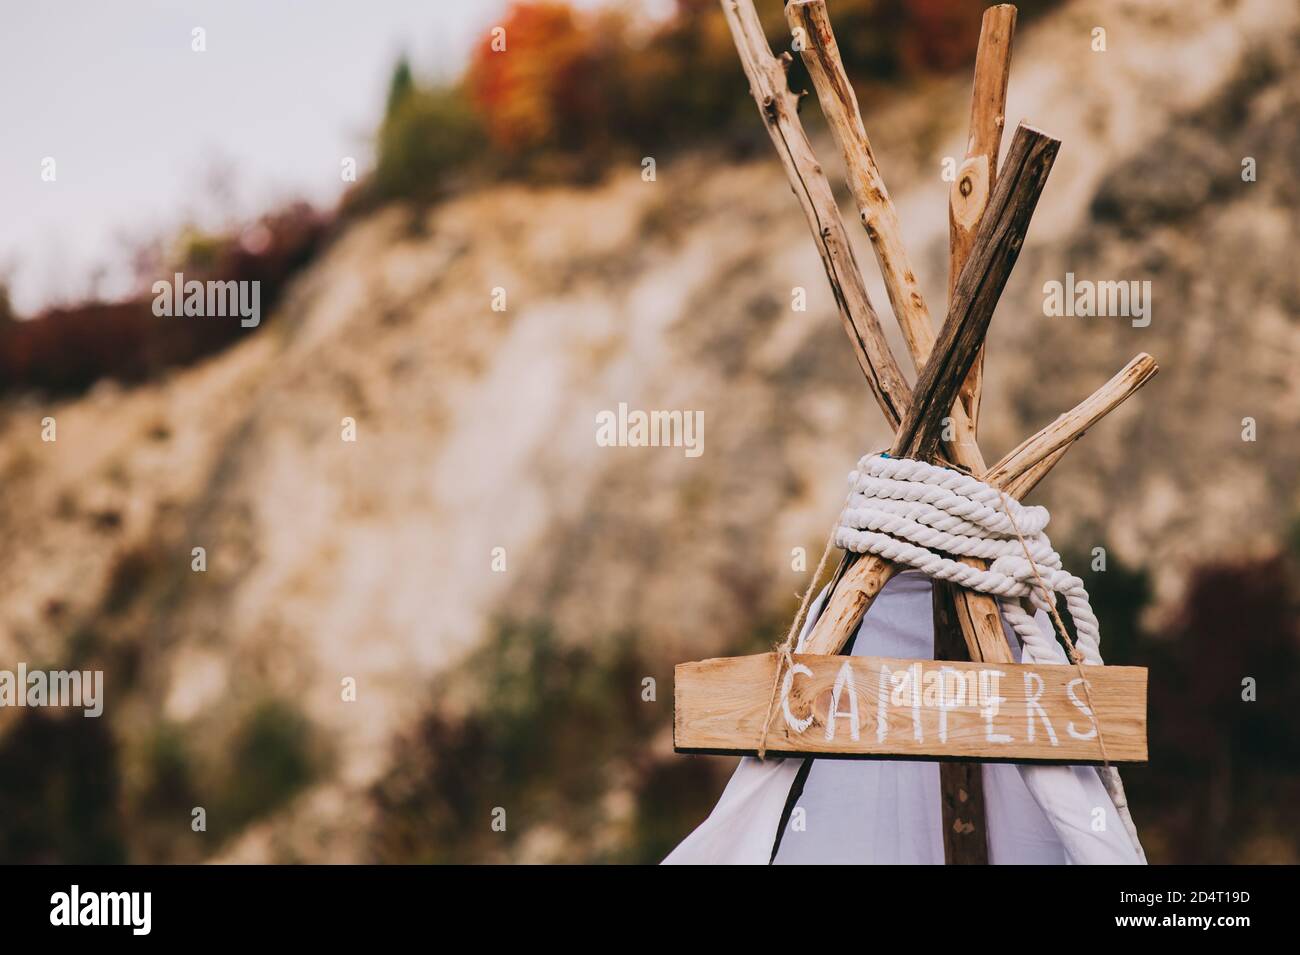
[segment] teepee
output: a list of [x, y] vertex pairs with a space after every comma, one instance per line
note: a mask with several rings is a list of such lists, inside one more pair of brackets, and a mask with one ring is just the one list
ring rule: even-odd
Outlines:
[[[812, 231], [854, 354], [895, 437], [889, 450], [865, 456], [851, 475], [849, 495], [785, 642], [770, 654], [683, 664], [676, 669], [674, 743], [678, 752], [745, 755], [712, 814], [668, 858], [666, 862], [1145, 863], [1115, 764], [1146, 760], [1146, 671], [1105, 665], [1083, 582], [1066, 572], [1046, 536], [1047, 511], [1019, 503], [1084, 432], [1143, 385], [1158, 369], [1150, 355], [1138, 355], [1108, 383], [989, 467], [977, 444], [984, 338], [1060, 143], [1028, 125], [1019, 126], [999, 167], [1015, 7], [1001, 4], [985, 11], [976, 59], [968, 153], [950, 193], [950, 275], [947, 317], [936, 335], [843, 67], [823, 0], [789, 0], [786, 16], [836, 143], [917, 376], [910, 387], [883, 335], [827, 180], [799, 121], [797, 96], [787, 84], [791, 55], [773, 56], [751, 0], [720, 0], [754, 99]], [[812, 593], [834, 546], [845, 553], [816, 600]], [[1078, 635], [1072, 641], [1055, 607], [1063, 596]]]

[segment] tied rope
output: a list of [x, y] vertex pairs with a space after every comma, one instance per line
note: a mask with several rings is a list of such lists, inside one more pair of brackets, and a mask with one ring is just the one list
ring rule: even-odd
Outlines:
[[[1045, 507], [1023, 505], [1000, 490], [966, 474], [911, 459], [867, 455], [850, 476], [852, 490], [833, 536], [838, 546], [857, 553], [870, 553], [922, 571], [925, 575], [997, 597], [1005, 618], [1033, 660], [1044, 663], [1060, 659], [1054, 634], [1043, 630], [1021, 604], [1022, 598], [1049, 614], [1059, 627], [1072, 661], [1101, 666], [1099, 627], [1082, 580], [1066, 571], [1045, 532], [1050, 516]], [[1056, 609], [1055, 595], [1063, 595], [1078, 633], [1078, 642], [1071, 644]], [[976, 568], [946, 555], [981, 558], [990, 562], [987, 569]]]
[[[928, 576], [998, 597], [999, 607], [1033, 661], [1057, 661], [1060, 653], [1054, 635], [1043, 631], [1021, 604], [1022, 598], [1048, 613], [1058, 629], [1072, 663], [1101, 665], [1099, 626], [1081, 579], [1067, 573], [1044, 531], [1050, 517], [1045, 507], [1026, 507], [994, 487], [965, 474], [916, 460], [875, 453], [863, 457], [849, 477], [851, 488], [837, 525], [833, 528], [784, 641], [774, 648], [778, 658], [767, 715], [756, 754], [763, 760], [782, 677], [791, 665], [798, 635], [814, 591], [834, 546], [860, 554], [869, 553], [918, 569]], [[1056, 608], [1055, 593], [1063, 594], [1080, 639], [1072, 642]], [[1087, 679], [1083, 680], [1088, 704], [1097, 729], [1104, 764], [1110, 766]], [[944, 553], [992, 561], [986, 571], [949, 558]]]
[[[968, 475], [913, 459], [891, 457], [887, 452], [866, 455], [850, 475], [851, 490], [837, 525], [833, 528], [784, 641], [774, 649], [778, 657], [767, 715], [756, 753], [763, 760], [782, 676], [793, 664], [793, 651], [812, 596], [834, 545], [859, 554], [870, 553], [919, 570], [931, 579], [946, 581], [997, 597], [1001, 612], [1016, 634], [1028, 659], [1041, 663], [1058, 661], [1061, 652], [1054, 635], [1041, 629], [1022, 601], [1048, 613], [1071, 661], [1079, 671], [1104, 764], [1096, 769], [1139, 855], [1145, 860], [1118, 773], [1110, 762], [1083, 665], [1101, 665], [1099, 624], [1081, 579], [1065, 571], [1045, 532], [1050, 516], [1045, 507], [1023, 505], [1001, 490]], [[1064, 597], [1079, 638], [1072, 642], [1055, 604], [1057, 594]], [[982, 558], [990, 562], [987, 570], [973, 567], [945, 555]]]
[[[966, 474], [911, 459], [871, 455], [863, 458], [849, 478], [853, 489], [833, 536], [840, 547], [860, 553], [873, 553], [917, 568], [933, 579], [945, 580], [998, 597], [1000, 608], [1032, 660], [1043, 663], [1058, 659], [1059, 650], [1052, 632], [1042, 630], [1018, 597], [1047, 612], [1082, 682], [1089, 713], [1096, 730], [1106, 778], [1112, 769], [1083, 664], [1102, 665], [1099, 627], [1082, 580], [1066, 571], [1045, 532], [1051, 514], [1041, 506], [1025, 507], [1001, 490]], [[1072, 641], [1056, 606], [1056, 594], [1064, 595], [1078, 634], [1078, 642]], [[949, 558], [937, 551], [992, 561], [986, 571]]]

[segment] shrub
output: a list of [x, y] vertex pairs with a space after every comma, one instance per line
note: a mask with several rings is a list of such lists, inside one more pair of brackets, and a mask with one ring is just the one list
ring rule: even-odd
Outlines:
[[106, 719], [84, 719], [79, 712], [63, 713], [55, 710], [23, 709], [0, 741], [0, 858], [8, 864], [120, 864], [127, 861], [120, 806], [121, 779], [118, 748]]
[[[27, 321], [0, 321], [0, 392], [37, 391], [59, 395], [80, 393], [102, 379], [138, 384], [174, 367], [187, 365], [218, 351], [256, 328], [243, 328], [237, 319], [155, 317], [150, 296], [115, 303], [95, 302], [50, 309]], [[329, 233], [330, 220], [299, 202], [267, 215], [237, 235], [212, 237], [195, 234], [186, 237], [176, 261], [154, 263], [152, 275], [169, 280], [175, 271], [185, 272], [186, 279], [259, 281], [264, 326], [289, 280], [312, 259]]]
[[221, 777], [223, 789], [215, 798], [216, 806], [211, 822], [216, 836], [220, 838], [238, 831], [254, 820], [265, 817], [285, 805], [316, 779], [324, 766], [326, 756], [320, 751], [311, 722], [292, 704], [283, 700], [268, 699], [257, 704], [243, 721], [230, 744], [230, 761]]
[[553, 2], [515, 4], [503, 21], [506, 50], [493, 49], [494, 37], [485, 37], [475, 49], [467, 75], [467, 85], [494, 147], [507, 154], [521, 154], [544, 145], [558, 146], [562, 130], [575, 111], [592, 112], [601, 94], [595, 82], [595, 38], [566, 4]]
[[[1300, 691], [1300, 631], [1296, 623], [1297, 599], [1294, 570], [1283, 557], [1202, 566], [1192, 574], [1183, 604], [1165, 631], [1140, 644], [1134, 662], [1150, 666], [1149, 727], [1150, 763], [1125, 772], [1140, 832], [1146, 826], [1156, 861], [1168, 863], [1222, 863], [1296, 861], [1300, 848], [1281, 808], [1300, 796], [1300, 734], [1290, 708]], [[1246, 679], [1252, 680], [1253, 693], [1246, 691]]]
[[[658, 861], [707, 810], [725, 767], [718, 761], [656, 756], [646, 744], [668, 728], [671, 716], [666, 663], [656, 667], [639, 657], [630, 637], [611, 637], [593, 646], [569, 646], [545, 623], [503, 622], [487, 642], [435, 683], [428, 711], [397, 744], [390, 769], [371, 791], [377, 818], [370, 844], [376, 861], [388, 863], [499, 862], [533, 858], [524, 848], [543, 834], [551, 836], [547, 858], [571, 862]], [[641, 679], [657, 671], [661, 675], [657, 702], [641, 700]], [[496, 807], [507, 810], [506, 830], [495, 833], [490, 826]]]
[[[678, 0], [671, 15], [652, 23], [642, 23], [621, 7], [578, 12], [559, 0], [531, 0], [513, 4], [498, 25], [506, 32], [481, 38], [460, 84], [421, 91], [413, 83], [406, 60], [399, 61], [390, 87], [388, 112], [379, 134], [375, 193], [382, 198], [425, 198], [461, 173], [487, 178], [503, 175], [587, 177], [628, 156], [662, 155], [688, 145], [746, 145], [759, 133], [730, 34], [716, 0]], [[928, 73], [953, 69], [973, 62], [984, 3], [954, 3], [949, 0], [838, 0], [834, 12], [837, 37], [846, 68], [869, 103], [874, 89]], [[780, 3], [759, 3], [759, 12], [775, 51], [789, 48], [789, 34]], [[797, 57], [791, 69], [791, 87], [803, 90], [812, 87]], [[1020, 5], [1022, 19], [1052, 5], [1056, 0], [1028, 0]]]
[[379, 133], [377, 162], [373, 178], [374, 194], [381, 199], [432, 199], [441, 195], [475, 157], [481, 155], [484, 141], [482, 127], [464, 93], [458, 88], [437, 88], [429, 90], [412, 89], [394, 99]]

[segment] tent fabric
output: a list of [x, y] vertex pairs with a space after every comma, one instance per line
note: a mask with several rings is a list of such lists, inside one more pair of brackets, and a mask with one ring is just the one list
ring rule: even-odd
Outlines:
[[[944, 864], [938, 763], [919, 761], [813, 759], [803, 790], [783, 834], [775, 860], [770, 857], [789, 795], [804, 758], [742, 759], [711, 815], [663, 861], [673, 864]], [[983, 764], [989, 862], [996, 864], [1137, 864], [1141, 861], [1098, 775], [1092, 767]], [[932, 583], [917, 571], [895, 575], [874, 602], [857, 631], [853, 655], [933, 659]], [[803, 635], [810, 631], [825, 594], [812, 607]], [[1004, 622], [1015, 657], [1020, 658], [1019, 645]], [[1041, 611], [1039, 624], [1049, 625]]]

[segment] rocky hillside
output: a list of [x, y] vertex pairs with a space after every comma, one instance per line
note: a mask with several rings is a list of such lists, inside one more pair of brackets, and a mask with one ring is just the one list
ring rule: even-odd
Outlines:
[[[101, 858], [269, 861], [451, 858], [472, 843], [479, 857], [539, 860], [652, 856], [713, 800], [722, 760], [678, 773], [667, 734], [672, 662], [761, 645], [775, 637], [807, 575], [791, 568], [795, 547], [815, 561], [857, 455], [887, 437], [841, 332], [806, 226], [772, 156], [726, 167], [702, 154], [661, 167], [651, 183], [634, 167], [589, 188], [499, 187], [419, 212], [393, 206], [352, 227], [290, 291], [270, 328], [202, 365], [145, 387], [99, 389], [75, 402], [13, 401], [0, 408], [0, 661], [105, 668], [106, 723], [0, 715], [0, 759], [30, 753], [29, 790], [47, 802], [30, 843], [0, 831], [0, 850], [42, 858]], [[1072, 3], [1017, 37], [1009, 110], [1065, 142], [991, 332], [982, 443], [994, 457], [1094, 389], [1139, 350], [1160, 360], [1161, 375], [1073, 450], [1041, 490], [1059, 546], [1152, 572], [1160, 609], [1177, 599], [1187, 567], [1206, 558], [1254, 554], [1277, 544], [1296, 514], [1300, 274], [1295, 157], [1300, 154], [1300, 9], [1268, 0], [1108, 2]], [[956, 80], [927, 87], [866, 120], [935, 311], [946, 286], [946, 158], [963, 152], [968, 83]], [[619, 407], [703, 411], [705, 449], [598, 447], [595, 416]], [[1152, 321], [1045, 316], [1043, 283], [1078, 279], [1151, 281]], [[579, 672], [619, 690], [575, 714], [564, 682], [549, 691], [540, 678]], [[551, 738], [474, 736], [478, 713], [500, 709]], [[887, 304], [864, 236], [857, 236], [878, 308]], [[95, 780], [83, 802], [65, 808], [57, 794]], [[38, 836], [71, 826], [86, 836], [67, 846]], [[490, 832], [494, 807], [508, 810], [509, 836]], [[206, 807], [208, 832], [190, 830], [193, 806]], [[833, 180], [841, 174], [831, 145], [820, 148]], [[641, 701], [644, 677], [658, 679], [657, 700]], [[44, 417], [56, 419], [57, 442], [41, 441]], [[791, 309], [793, 288], [807, 289], [807, 311]], [[1106, 29], [1106, 52], [1090, 49], [1095, 26]], [[1244, 158], [1253, 158], [1257, 181], [1242, 181]]]

